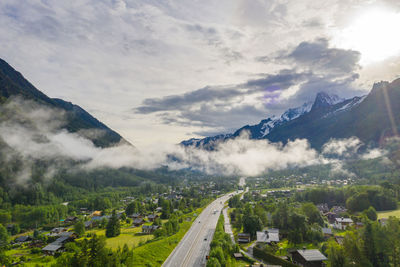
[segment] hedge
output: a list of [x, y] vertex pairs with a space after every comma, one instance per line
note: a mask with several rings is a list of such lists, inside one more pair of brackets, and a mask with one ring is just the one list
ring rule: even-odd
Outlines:
[[298, 265], [296, 265], [288, 261], [281, 259], [281, 258], [267, 252], [255, 246], [254, 248], [253, 246], [253, 255], [257, 258], [261, 259], [270, 264], [275, 264], [280, 265], [283, 267], [298, 267]]

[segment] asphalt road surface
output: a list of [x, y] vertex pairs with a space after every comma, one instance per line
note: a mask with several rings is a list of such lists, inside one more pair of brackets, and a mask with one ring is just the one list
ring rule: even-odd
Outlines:
[[206, 265], [206, 257], [209, 252], [211, 243], [218, 219], [224, 206], [224, 202], [228, 200], [230, 196], [237, 193], [231, 193], [218, 198], [206, 207], [193, 223], [191, 227], [180, 242], [167, 259], [162, 266], [167, 267], [201, 267]]

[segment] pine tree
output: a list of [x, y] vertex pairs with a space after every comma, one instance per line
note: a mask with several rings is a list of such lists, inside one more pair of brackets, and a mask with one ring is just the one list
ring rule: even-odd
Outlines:
[[114, 210], [110, 219], [107, 224], [106, 229], [106, 236], [109, 237], [114, 237], [120, 235], [120, 223], [118, 218], [117, 218], [115, 210]]

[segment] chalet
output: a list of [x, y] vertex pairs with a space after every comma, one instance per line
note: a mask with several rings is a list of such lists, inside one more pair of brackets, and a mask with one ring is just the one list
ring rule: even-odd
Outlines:
[[146, 222], [141, 218], [138, 218], [133, 221], [133, 225], [137, 227], [140, 226]]
[[321, 229], [323, 234], [326, 239], [334, 235], [333, 234], [333, 233], [331, 228], [323, 228]]
[[80, 212], [81, 214], [85, 214], [89, 213], [88, 209], [86, 208], [80, 208]]
[[90, 220], [91, 221], [85, 221], [84, 224], [85, 228], [88, 229], [93, 228], [95, 225], [94, 221]]
[[53, 255], [58, 252], [59, 252], [63, 249], [63, 245], [59, 243], [55, 243], [53, 242], [44, 247], [42, 250], [46, 255]]
[[52, 229], [51, 229], [50, 233], [55, 234], [59, 234], [59, 233], [67, 231], [67, 229], [63, 227], [57, 227]]
[[268, 243], [266, 244], [276, 243], [280, 241], [279, 236], [279, 229], [267, 229], [269, 230], [261, 231], [257, 231], [256, 233], [257, 239], [257, 243]]
[[96, 216], [92, 217], [92, 221], [95, 222], [99, 222], [103, 220], [104, 219], [108, 220], [108, 219], [112, 217], [109, 215], [106, 216]]
[[335, 240], [339, 245], [343, 245], [344, 240], [344, 236], [335, 236]]
[[133, 213], [133, 214], [128, 217], [130, 217], [134, 219], [142, 218], [143, 216], [139, 213]]
[[337, 214], [341, 214], [347, 212], [347, 209], [345, 207], [341, 206], [333, 206], [331, 210], [331, 212], [333, 212]]
[[333, 212], [329, 212], [324, 215], [327, 217], [329, 223], [332, 224], [335, 222], [336, 218], [340, 217], [339, 215]]
[[76, 234], [73, 232], [63, 232], [58, 235], [61, 237], [65, 237], [72, 238], [72, 239], [76, 238]]
[[151, 222], [153, 222], [157, 217], [158, 219], [158, 215], [156, 214], [151, 214], [147, 216], [148, 220]]
[[337, 218], [335, 219], [334, 228], [342, 230], [344, 230], [349, 226], [353, 225], [353, 220], [350, 218], [346, 218], [340, 217], [342, 218]]
[[329, 212], [329, 208], [327, 203], [323, 203], [319, 204], [316, 206], [320, 212], [320, 213], [324, 214], [328, 212]]
[[16, 243], [23, 243], [31, 241], [33, 239], [29, 236], [21, 236], [17, 237], [14, 241]]
[[241, 243], [249, 243], [251, 241], [250, 234], [246, 233], [239, 233], [238, 236], [238, 242]]
[[100, 211], [93, 211], [90, 216], [94, 217], [97, 216], [101, 216], [102, 214], [102, 212]]
[[326, 266], [324, 262], [322, 262], [327, 260], [327, 259], [319, 250], [315, 249], [308, 249], [310, 250], [304, 249], [298, 249], [300, 250], [295, 250], [291, 252], [290, 252], [292, 259], [293, 263], [306, 267], [319, 267]]
[[142, 228], [142, 232], [147, 234], [151, 234], [152, 233], [156, 230], [160, 228], [158, 225], [143, 225]]
[[75, 223], [78, 219], [78, 217], [74, 216], [71, 216], [67, 217], [64, 221], [64, 223], [68, 224]]
[[240, 259], [238, 260], [243, 259], [243, 254], [241, 253], [235, 253], [232, 255], [236, 258], [234, 259]]

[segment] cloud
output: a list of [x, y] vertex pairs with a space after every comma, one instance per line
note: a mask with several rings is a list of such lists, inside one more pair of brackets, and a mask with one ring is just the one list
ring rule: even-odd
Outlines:
[[302, 73], [298, 73], [294, 70], [282, 70], [276, 74], [267, 74], [261, 78], [249, 80], [245, 83], [229, 86], [209, 86], [180, 95], [174, 95], [158, 98], [151, 98], [145, 99], [139, 107], [134, 108], [135, 114], [145, 114], [156, 113], [163, 123], [189, 126], [212, 127], [217, 127], [224, 131], [250, 123], [254, 122], [266, 116], [268, 112], [268, 102], [274, 101], [281, 93], [289, 88], [310, 78], [311, 74], [307, 72]]
[[323, 154], [328, 156], [343, 157], [349, 157], [354, 155], [357, 153], [359, 148], [361, 147], [362, 143], [358, 138], [354, 137], [347, 139], [333, 139], [324, 144], [322, 148], [322, 152]]
[[[207, 132], [219, 130], [223, 133], [250, 123], [254, 123], [260, 120], [283, 112], [289, 107], [293, 108], [313, 100], [318, 92], [323, 91], [343, 97], [352, 97], [364, 93], [354, 86], [354, 82], [360, 77], [357, 73], [359, 69], [360, 52], [329, 47], [329, 41], [325, 38], [319, 38], [313, 41], [304, 41], [293, 47], [278, 52], [272, 56], [257, 57], [256, 61], [279, 64], [285, 67], [274, 74], [263, 74], [261, 78], [251, 79], [245, 82], [228, 86], [209, 86], [183, 94], [145, 99], [140, 106], [133, 109], [136, 114], [154, 114], [165, 124], [202, 127], [215, 129], [205, 129], [196, 132]], [[208, 32], [214, 33], [213, 28], [208, 29], [198, 26], [191, 26], [191, 31]]]
[[275, 60], [280, 60], [294, 62], [311, 69], [315, 72], [324, 72], [345, 74], [348, 73], [352, 73], [360, 68], [358, 64], [361, 56], [360, 52], [356, 51], [329, 47], [329, 41], [324, 38], [319, 38], [312, 42], [306, 41], [302, 42], [289, 52], [285, 51], [280, 52], [281, 54]]
[[[303, 100], [309, 101], [315, 96], [313, 91], [301, 85], [308, 81], [301, 80], [283, 91], [287, 92], [274, 98], [274, 103], [267, 103], [266, 98], [260, 97], [251, 103], [235, 99], [243, 97], [235, 86], [244, 85], [258, 73], [278, 74], [283, 69], [289, 69], [291, 73], [313, 73], [312, 80], [321, 79], [319, 91], [325, 90], [324, 84], [334, 84], [338, 80], [343, 81], [357, 73], [357, 52], [331, 47], [329, 40], [361, 12], [378, 4], [385, 4], [390, 8], [398, 9], [399, 5], [396, 0], [386, 0], [381, 3], [374, 1], [331, 1], [329, 5], [321, 5], [318, 1], [304, 0], [300, 4], [296, 1], [267, 1], [221, 0], [187, 1], [177, 4], [172, 1], [117, 0], [51, 1], [1, 0], [0, 5], [0, 24], [8, 27], [0, 27], [0, 56], [18, 69], [34, 84], [48, 95], [74, 102], [88, 110], [97, 110], [94, 114], [112, 128], [116, 129], [136, 145], [141, 146], [140, 139], [148, 145], [155, 139], [167, 139], [171, 143], [179, 142], [187, 133], [207, 130], [209, 123], [188, 126], [185, 119], [184, 127], [170, 126], [157, 116], [156, 112], [166, 112], [167, 107], [156, 101], [157, 109], [146, 105], [146, 99], [161, 100], [170, 96], [183, 96], [200, 88], [234, 88], [232, 95], [240, 95], [227, 101], [227, 106], [220, 105], [220, 110], [224, 110], [231, 105], [253, 105], [259, 112], [248, 115], [250, 119], [259, 120], [272, 114], [276, 115], [288, 108], [303, 104]], [[398, 65], [393, 58], [393, 64], [384, 64], [362, 74], [341, 88], [334, 87], [340, 96], [354, 94], [352, 83], [357, 82], [367, 91], [375, 80], [392, 80], [398, 74]], [[228, 123], [231, 119], [227, 113], [221, 131], [241, 126], [242, 121]], [[143, 116], [126, 112], [133, 107], [138, 107]], [[142, 130], [128, 129], [129, 124], [135, 125]], [[300, 98], [287, 98], [299, 91]], [[279, 63], [276, 57], [278, 52], [283, 52]], [[180, 111], [174, 111], [168, 118], [173, 118]], [[327, 71], [335, 73], [335, 77], [327, 76]]]
[[286, 144], [278, 143], [272, 143], [267, 140], [250, 140], [247, 132], [243, 132], [239, 137], [218, 144], [213, 151], [204, 150], [193, 147], [186, 147], [178, 145], [156, 144], [143, 150], [139, 150], [131, 146], [123, 144], [114, 147], [102, 148], [97, 147], [88, 139], [78, 133], [71, 133], [62, 128], [65, 123], [65, 113], [56, 109], [45, 107], [34, 102], [21, 100], [17, 98], [0, 107], [0, 111], [2, 115], [0, 122], [0, 153], [6, 156], [2, 159], [6, 165], [17, 158], [22, 159], [22, 165], [16, 176], [18, 183], [25, 184], [31, 177], [32, 168], [37, 161], [46, 161], [51, 163], [45, 175], [49, 180], [59, 167], [68, 166], [70, 170], [88, 170], [107, 167], [116, 169], [124, 167], [149, 170], [163, 166], [167, 166], [171, 169], [181, 169], [188, 168], [215, 175], [244, 175], [251, 176], [263, 174], [269, 171], [320, 164], [332, 164], [332, 173], [346, 173], [342, 166], [342, 159], [357, 157], [363, 159], [369, 159], [383, 156], [384, 152], [377, 149], [367, 150], [363, 153], [358, 152], [362, 143], [356, 138], [333, 140], [324, 145], [321, 153], [311, 147], [307, 140], [301, 139], [290, 141]]

